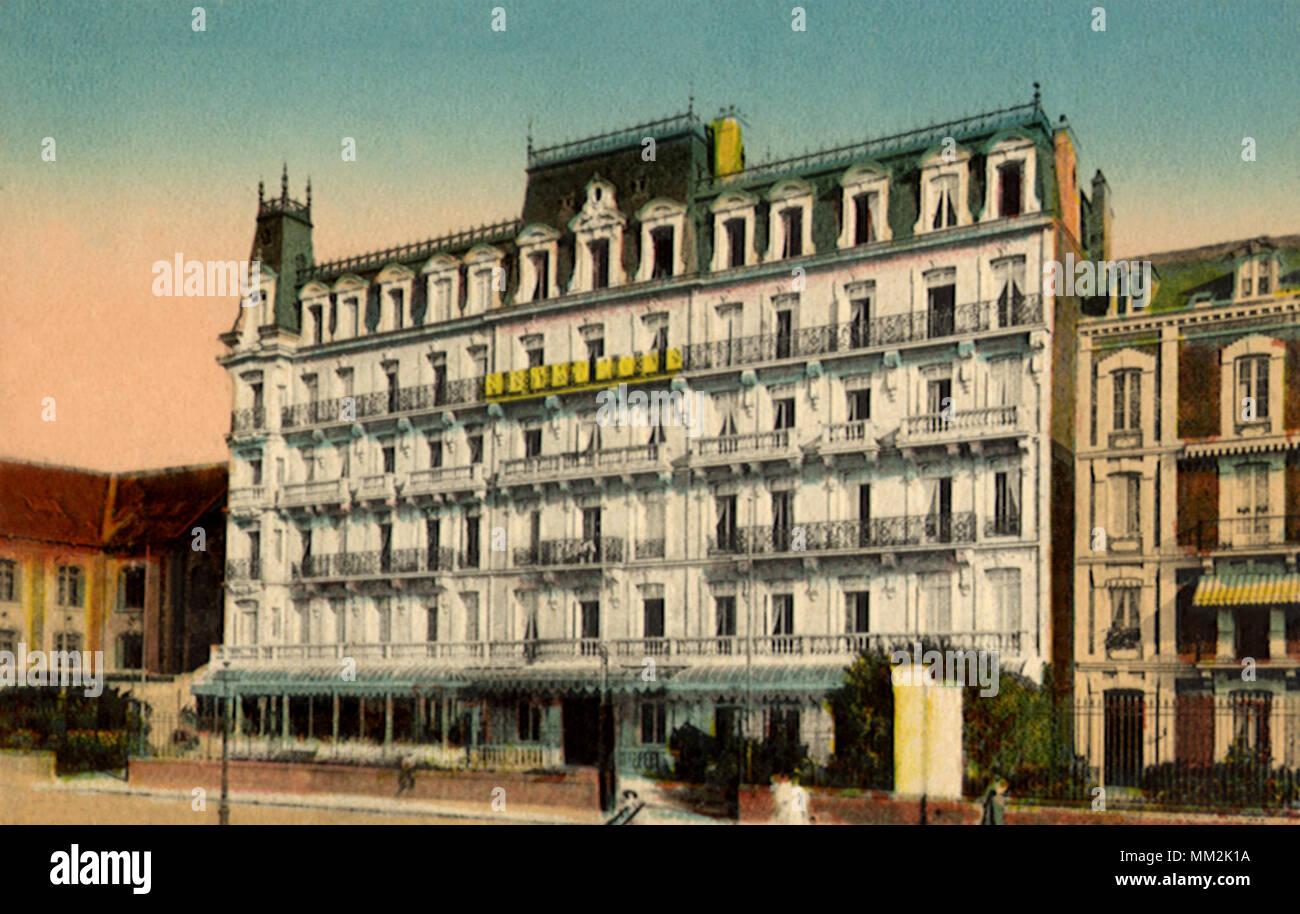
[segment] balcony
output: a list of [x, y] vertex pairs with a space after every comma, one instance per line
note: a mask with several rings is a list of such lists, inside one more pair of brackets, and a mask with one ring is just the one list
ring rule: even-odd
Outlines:
[[292, 565], [292, 575], [295, 580], [314, 580], [334, 578], [351, 579], [453, 571], [453, 550], [441, 548], [413, 547], [411, 548], [352, 552], [308, 556]]
[[613, 449], [541, 455], [503, 461], [500, 475], [502, 483], [517, 484], [531, 484], [571, 479], [575, 476], [609, 475], [614, 476], [640, 472], [664, 472], [670, 468], [668, 450], [663, 444], [654, 443]]
[[992, 439], [1020, 433], [1017, 424], [1018, 410], [1017, 406], [999, 406], [969, 410], [953, 411], [950, 415], [931, 413], [907, 417], [903, 425], [899, 440], [900, 447], [963, 442]]
[[822, 449], [826, 451], [843, 450], [859, 451], [865, 448], [874, 448], [876, 444], [871, 434], [871, 420], [858, 420], [842, 423], [830, 424], [825, 427]]
[[690, 453], [692, 462], [704, 464], [731, 464], [738, 461], [793, 459], [798, 456], [793, 429], [780, 429], [774, 431], [740, 434], [698, 439], [691, 447]]
[[1021, 517], [1017, 514], [1005, 514], [986, 519], [984, 530], [984, 537], [1007, 536], [1021, 536]]
[[623, 539], [614, 537], [596, 537], [543, 540], [533, 546], [516, 549], [514, 553], [514, 563], [516, 567], [539, 567], [620, 563], [624, 561]]
[[362, 500], [375, 501], [389, 501], [395, 498], [395, 480], [391, 474], [380, 474], [363, 477], [357, 491], [357, 497]]
[[231, 421], [231, 434], [236, 435], [251, 435], [266, 430], [266, 413], [263, 407], [255, 407], [233, 411]]
[[[444, 382], [316, 401], [282, 408], [281, 422], [282, 428], [299, 428], [319, 424], [329, 424], [410, 412], [418, 412], [445, 407], [477, 403], [483, 401], [483, 378], [470, 378]], [[352, 400], [353, 411], [351, 417], [345, 418], [344, 402]]]
[[1197, 521], [1181, 530], [1178, 537], [1179, 546], [1193, 547], [1197, 552], [1231, 551], [1258, 551], [1300, 545], [1300, 514], [1242, 514], [1237, 516]]
[[911, 515], [873, 518], [863, 521], [822, 522], [784, 526], [764, 525], [738, 528], [708, 537], [708, 555], [789, 555], [932, 546], [953, 543], [970, 543], [976, 540], [976, 524], [974, 511], [937, 515]]
[[231, 489], [229, 496], [228, 503], [230, 510], [237, 511], [250, 509], [261, 505], [265, 499], [267, 492], [266, 488], [262, 486], [253, 486], [236, 489]]
[[482, 464], [442, 467], [412, 471], [403, 492], [407, 495], [426, 495], [477, 488], [482, 482]]
[[635, 549], [635, 558], [639, 560], [654, 559], [662, 559], [665, 555], [665, 540], [661, 538], [657, 539], [644, 539], [637, 541]]
[[349, 498], [345, 486], [345, 480], [323, 480], [292, 484], [285, 486], [282, 498], [286, 507], [299, 507], [319, 505], [336, 505], [345, 503]]
[[1037, 294], [1010, 302], [985, 301], [955, 306], [950, 309], [937, 309], [879, 316], [870, 319], [798, 329], [787, 333], [774, 333], [695, 343], [683, 349], [682, 368], [692, 371], [716, 370], [788, 359], [804, 359], [850, 353], [859, 350], [946, 338], [965, 334], [1032, 325], [1042, 321], [1042, 302]]
[[602, 645], [608, 652], [612, 663], [640, 666], [645, 657], [668, 658], [679, 664], [733, 662], [742, 666], [749, 660], [800, 658], [829, 662], [849, 661], [864, 651], [884, 651], [911, 647], [918, 640], [943, 642], [949, 649], [993, 651], [1008, 657], [1020, 654], [1021, 632], [971, 632], [913, 633], [800, 634], [786, 635], [631, 638], [627, 639], [544, 639], [520, 641], [290, 644], [276, 645], [214, 645], [211, 654], [215, 662], [232, 661], [244, 666], [265, 663], [306, 665], [349, 657], [357, 660], [401, 663], [419, 660], [449, 661], [466, 667], [543, 665], [552, 663], [589, 665], [596, 675], [602, 662]]
[[228, 560], [226, 566], [226, 578], [230, 581], [246, 582], [260, 580], [260, 563], [259, 559], [243, 558]]

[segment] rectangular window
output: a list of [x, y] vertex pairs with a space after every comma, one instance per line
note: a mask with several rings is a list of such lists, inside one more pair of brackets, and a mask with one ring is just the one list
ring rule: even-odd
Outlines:
[[1140, 588], [1134, 587], [1117, 587], [1111, 589], [1112, 603], [1112, 629], [1130, 629], [1139, 627], [1139, 618], [1138, 601]]
[[1020, 569], [991, 569], [987, 573], [994, 606], [1000, 615], [999, 622], [1001, 632], [1012, 634], [1019, 632], [1021, 627], [1021, 592]]
[[426, 517], [427, 570], [443, 570], [440, 563], [441, 541], [441, 518], [436, 516]]
[[530, 428], [524, 430], [524, 456], [527, 458], [537, 457], [541, 456], [542, 450], [542, 428]]
[[146, 572], [144, 568], [135, 566], [123, 570], [123, 609], [142, 609], [145, 604], [145, 592]]
[[1237, 375], [1238, 399], [1236, 413], [1244, 416], [1247, 403], [1253, 399], [1255, 418], [1260, 420], [1269, 418], [1269, 358], [1265, 356], [1249, 356], [1236, 361]]
[[795, 427], [795, 398], [784, 398], [773, 401], [775, 416], [774, 430], [792, 429]]
[[802, 256], [802, 234], [803, 212], [801, 207], [791, 207], [782, 211], [781, 216], [783, 228], [783, 258], [793, 258]]
[[531, 700], [521, 700], [518, 705], [518, 737], [521, 742], [538, 742], [541, 737], [541, 726], [542, 710], [539, 704]]
[[313, 344], [320, 345], [323, 341], [323, 312], [321, 306], [318, 305], [309, 307], [309, 312], [311, 316], [313, 329], [312, 338]]
[[477, 642], [479, 638], [479, 625], [478, 594], [474, 592], [465, 592], [460, 595], [465, 615], [465, 641], [470, 642]]
[[848, 421], [852, 422], [870, 420], [870, 389], [862, 389], [847, 392], [848, 412]]
[[955, 284], [932, 285], [928, 290], [928, 338], [951, 336], [955, 331]]
[[1266, 275], [1259, 275], [1257, 278], [1257, 295], [1262, 296], [1269, 294], [1270, 288], [1270, 277]]
[[648, 702], [640, 705], [641, 729], [641, 743], [648, 745], [662, 745], [666, 743], [666, 704], [662, 702]]
[[869, 243], [875, 240], [873, 222], [874, 194], [859, 194], [853, 198], [854, 208], [854, 243], [859, 245]]
[[337, 376], [340, 394], [340, 396], [349, 397], [353, 395], [354, 383], [354, 370], [351, 368], [337, 370]]
[[1114, 391], [1113, 400], [1114, 426], [1115, 431], [1140, 429], [1141, 417], [1141, 372], [1135, 368], [1112, 372]]
[[745, 227], [745, 220], [741, 218], [735, 218], [725, 221], [724, 228], [727, 236], [728, 252], [727, 267], [732, 268], [744, 266]]
[[78, 652], [82, 649], [82, 639], [80, 634], [75, 632], [55, 632], [55, 651]]
[[998, 535], [1018, 535], [1020, 531], [1020, 470], [997, 472], [994, 479], [994, 533]]
[[849, 342], [851, 348], [858, 348], [870, 345], [871, 336], [870, 329], [871, 299], [867, 297], [853, 299], [850, 303], [850, 311]]
[[581, 601], [580, 606], [580, 638], [587, 640], [596, 640], [600, 638], [600, 624], [599, 601]]
[[922, 598], [926, 610], [927, 632], [931, 634], [942, 634], [951, 632], [951, 581], [949, 573], [942, 572], [922, 575]]
[[384, 474], [393, 474], [395, 471], [395, 446], [391, 444], [382, 446], [382, 470]]
[[482, 446], [483, 440], [481, 434], [469, 435], [467, 439], [471, 465], [482, 464]]
[[249, 550], [249, 576], [251, 580], [260, 580], [260, 532], [254, 531], [248, 534]]
[[672, 227], [662, 227], [651, 230], [650, 237], [652, 246], [653, 262], [651, 279], [669, 278], [673, 275], [673, 261], [674, 231]]
[[435, 602], [426, 607], [426, 639], [429, 643], [438, 641], [438, 627], [439, 609], [437, 603]]
[[955, 203], [958, 189], [958, 179], [956, 175], [943, 175], [932, 179], [931, 186], [933, 211], [931, 229], [942, 229], [956, 226], [957, 220]]
[[445, 321], [450, 319], [452, 315], [451, 298], [452, 281], [448, 276], [434, 281], [433, 286], [434, 305], [433, 309], [434, 319], [438, 321]]
[[1139, 529], [1140, 477], [1135, 474], [1120, 474], [1112, 477], [1113, 482], [1114, 508], [1112, 519], [1119, 536], [1138, 536]]
[[339, 451], [339, 455], [340, 477], [344, 479], [350, 478], [350, 457], [351, 451], [349, 446], [345, 444], [340, 446]]
[[794, 599], [793, 594], [778, 594], [773, 596], [773, 618], [772, 635], [786, 636], [793, 634], [794, 606]]
[[733, 495], [717, 496], [715, 503], [716, 521], [715, 530], [718, 548], [723, 551], [735, 551], [738, 545], [736, 534], [737, 527], [736, 512], [737, 497]]
[[999, 193], [1000, 216], [1004, 218], [1020, 216], [1022, 207], [1022, 165], [1018, 162], [1001, 165], [998, 169]]
[[255, 487], [262, 485], [262, 461], [259, 457], [249, 460], [250, 472], [250, 484]]
[[443, 442], [440, 434], [430, 434], [428, 437], [429, 464], [430, 468], [440, 468], [443, 464]]
[[84, 576], [81, 568], [74, 566], [60, 566], [58, 573], [58, 598], [57, 605], [61, 606], [76, 607], [82, 606], [84, 601]]
[[544, 349], [542, 344], [539, 342], [525, 350], [528, 368], [542, 367], [545, 363], [544, 356]]
[[733, 595], [715, 597], [715, 634], [719, 637], [734, 637], [736, 633], [736, 600]]
[[865, 591], [846, 593], [846, 614], [845, 631], [849, 634], [864, 634], [870, 631], [869, 620], [869, 593]]
[[14, 560], [0, 560], [0, 602], [15, 602], [18, 589], [18, 566]]
[[378, 603], [377, 610], [378, 632], [378, 640], [382, 643], [389, 643], [392, 639], [392, 606], [389, 598], [381, 598]]
[[592, 264], [592, 271], [591, 280], [593, 289], [603, 289], [609, 287], [609, 240], [601, 239], [589, 243], [589, 248]]
[[549, 265], [550, 259], [548, 253], [536, 253], [529, 256], [532, 265], [535, 278], [535, 284], [532, 297], [533, 302], [547, 299], [549, 294]]
[[465, 518], [465, 549], [462, 567], [475, 568], [480, 568], [480, 516], [472, 515]]
[[486, 310], [490, 308], [492, 303], [492, 277], [493, 271], [490, 267], [475, 272], [473, 285], [474, 291], [475, 307], [480, 310]]
[[655, 638], [663, 638], [665, 634], [665, 604], [662, 598], [644, 599], [643, 610], [643, 636], [648, 639]]

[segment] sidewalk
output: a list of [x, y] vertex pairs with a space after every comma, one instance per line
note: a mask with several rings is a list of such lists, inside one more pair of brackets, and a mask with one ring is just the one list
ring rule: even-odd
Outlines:
[[[604, 821], [600, 812], [535, 806], [511, 806], [506, 797], [506, 811], [493, 812], [490, 802], [420, 801], [392, 797], [328, 794], [305, 795], [230, 791], [231, 806], [287, 807], [357, 813], [425, 816], [441, 819], [465, 819], [487, 824], [520, 825], [597, 825]], [[55, 783], [30, 785], [36, 790], [78, 793], [127, 795], [189, 803], [193, 797], [189, 791], [180, 789], [139, 788], [110, 775], [97, 774], [58, 779]], [[210, 792], [205, 802], [212, 806], [219, 802], [219, 795]]]

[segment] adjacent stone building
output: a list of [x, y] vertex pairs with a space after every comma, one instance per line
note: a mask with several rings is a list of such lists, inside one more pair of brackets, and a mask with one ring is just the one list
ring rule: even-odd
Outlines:
[[1080, 323], [1077, 507], [1078, 542], [1075, 688], [1080, 708], [1077, 748], [1102, 784], [1135, 787], [1144, 768], [1169, 761], [1192, 767], [1247, 756], [1293, 767], [1300, 765], [1300, 720], [1296, 674], [1300, 664], [1300, 437], [1300, 235], [1246, 240], [1143, 257], [1153, 265], [1155, 288], [1149, 307], [1135, 310], [1128, 289], [1109, 299], [1104, 315]]

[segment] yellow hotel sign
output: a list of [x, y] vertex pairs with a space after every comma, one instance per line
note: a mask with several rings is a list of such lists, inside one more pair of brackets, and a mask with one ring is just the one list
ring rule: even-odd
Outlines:
[[565, 362], [487, 375], [484, 382], [484, 394], [487, 401], [496, 402], [574, 392], [602, 387], [618, 382], [659, 380], [669, 378], [682, 367], [681, 350], [669, 349], [662, 352], [655, 351], [635, 356], [622, 356], [599, 360], [595, 364], [595, 378], [591, 377], [592, 364], [587, 361]]

